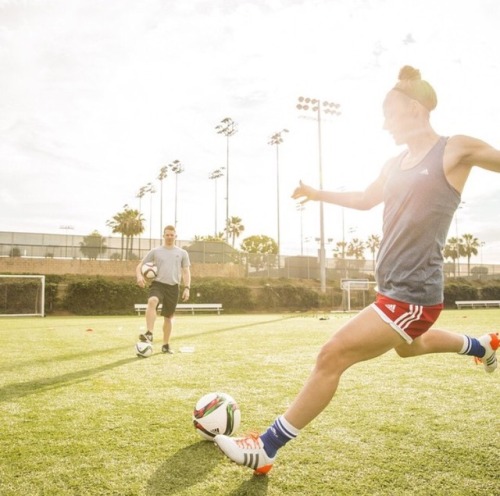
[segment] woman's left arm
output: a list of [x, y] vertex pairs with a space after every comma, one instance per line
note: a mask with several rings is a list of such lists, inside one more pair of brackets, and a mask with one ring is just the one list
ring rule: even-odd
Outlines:
[[476, 166], [489, 171], [500, 173], [500, 150], [496, 149], [484, 141], [464, 135], [458, 135], [449, 138], [448, 142], [445, 149], [444, 159], [444, 170], [448, 181], [457, 191], [462, 192], [472, 167]]

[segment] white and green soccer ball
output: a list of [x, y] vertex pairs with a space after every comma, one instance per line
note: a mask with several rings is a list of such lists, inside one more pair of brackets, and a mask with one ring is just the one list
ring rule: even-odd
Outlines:
[[152, 355], [153, 353], [153, 347], [151, 343], [147, 342], [140, 341], [136, 343], [135, 347], [135, 351], [137, 356], [142, 358], [146, 358]]
[[234, 398], [225, 393], [219, 392], [211, 392], [200, 398], [196, 404], [192, 415], [193, 424], [197, 433], [205, 440], [213, 440], [216, 435], [223, 434], [229, 436], [236, 432], [239, 427], [241, 419], [241, 412], [239, 407]]

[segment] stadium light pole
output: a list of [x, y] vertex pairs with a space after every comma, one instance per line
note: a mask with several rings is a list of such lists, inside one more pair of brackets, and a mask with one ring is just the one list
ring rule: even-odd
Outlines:
[[481, 268], [483, 265], [483, 249], [485, 245], [485, 242], [480, 242], [480, 262]]
[[460, 246], [459, 235], [458, 218], [459, 210], [462, 209], [465, 202], [461, 201], [458, 206], [455, 213], [455, 218], [456, 240], [456, 253], [457, 265], [456, 276], [459, 277], [460, 275], [460, 264], [459, 260], [460, 254]]
[[216, 169], [209, 174], [209, 179], [214, 181], [215, 188], [214, 189], [214, 238], [217, 238], [217, 179], [218, 179], [224, 175], [223, 173], [224, 167], [223, 167]]
[[237, 131], [237, 124], [230, 118], [226, 116], [215, 128], [217, 133], [225, 136], [226, 138], [226, 203], [225, 236], [226, 244], [229, 239], [228, 227], [229, 223], [229, 138], [234, 135]]
[[270, 138], [268, 144], [272, 146], [276, 146], [276, 188], [277, 216], [277, 230], [278, 264], [278, 268], [280, 268], [280, 245], [281, 247], [280, 238], [280, 193], [279, 170], [279, 145], [283, 143], [282, 133], [286, 132], [286, 133], [290, 132], [286, 129], [282, 129], [282, 130], [273, 134]]
[[[319, 176], [319, 189], [323, 190], [322, 150], [321, 122], [322, 120], [322, 111], [327, 114], [340, 115], [340, 104], [326, 101], [321, 101], [315, 98], [304, 97], [300, 96], [296, 108], [299, 110], [315, 112], [318, 126], [318, 154]], [[324, 222], [324, 203], [320, 200], [320, 247], [319, 251], [320, 271], [320, 288], [322, 293], [326, 293], [326, 268], [325, 245]]]
[[151, 182], [148, 182], [146, 186], [146, 192], [151, 194], [150, 195], [150, 227], [149, 246], [149, 250], [153, 249], [152, 248], [152, 197], [156, 190]]
[[[141, 207], [142, 199], [145, 195], [147, 193], [147, 189], [144, 185], [143, 187], [141, 187], [136, 195], [136, 196], [139, 200], [139, 219], [141, 216], [142, 212]], [[140, 235], [138, 239], [139, 245], [139, 258], [142, 258], [141, 253], [141, 237]]]
[[61, 229], [66, 231], [65, 238], [65, 258], [67, 258], [68, 244], [68, 231], [74, 229], [74, 226], [70, 225], [61, 225], [60, 228]]
[[160, 168], [160, 172], [157, 178], [160, 182], [160, 239], [164, 238], [163, 237], [163, 180], [167, 178], [168, 172], [168, 166], [164, 166]]
[[297, 211], [301, 212], [300, 213], [300, 255], [303, 256], [303, 244], [304, 240], [303, 235], [303, 212], [305, 209], [305, 205], [300, 203], [299, 202], [296, 206]]
[[178, 186], [178, 175], [184, 172], [184, 168], [182, 164], [181, 164], [179, 160], [174, 160], [169, 166], [171, 170], [175, 175], [175, 200], [174, 223], [174, 227], [177, 228], [177, 212]]

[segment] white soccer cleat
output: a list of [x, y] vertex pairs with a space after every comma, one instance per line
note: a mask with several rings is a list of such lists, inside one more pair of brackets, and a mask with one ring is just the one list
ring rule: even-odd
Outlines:
[[496, 352], [500, 345], [500, 335], [497, 333], [491, 333], [477, 338], [481, 345], [485, 348], [486, 352], [482, 358], [475, 357], [476, 364], [482, 363], [486, 372], [490, 373], [494, 372], [498, 365], [497, 361]]
[[214, 437], [214, 442], [224, 454], [237, 464], [246, 466], [253, 469], [255, 475], [265, 475], [270, 471], [274, 463], [275, 457], [271, 458], [265, 453], [263, 442], [257, 434], [252, 434], [246, 437], [234, 438], [224, 435], [218, 435]]

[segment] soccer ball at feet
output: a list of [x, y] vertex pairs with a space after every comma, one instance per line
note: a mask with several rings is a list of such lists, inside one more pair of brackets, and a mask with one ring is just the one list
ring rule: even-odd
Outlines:
[[153, 353], [153, 347], [151, 343], [147, 342], [140, 341], [136, 343], [135, 347], [136, 355], [139, 357], [145, 358], [151, 356]]
[[234, 399], [228, 394], [219, 392], [212, 392], [199, 399], [195, 406], [193, 413], [193, 423], [196, 431], [204, 440], [212, 440], [218, 434], [231, 435], [236, 432], [239, 427], [241, 419], [241, 413], [238, 405]]

